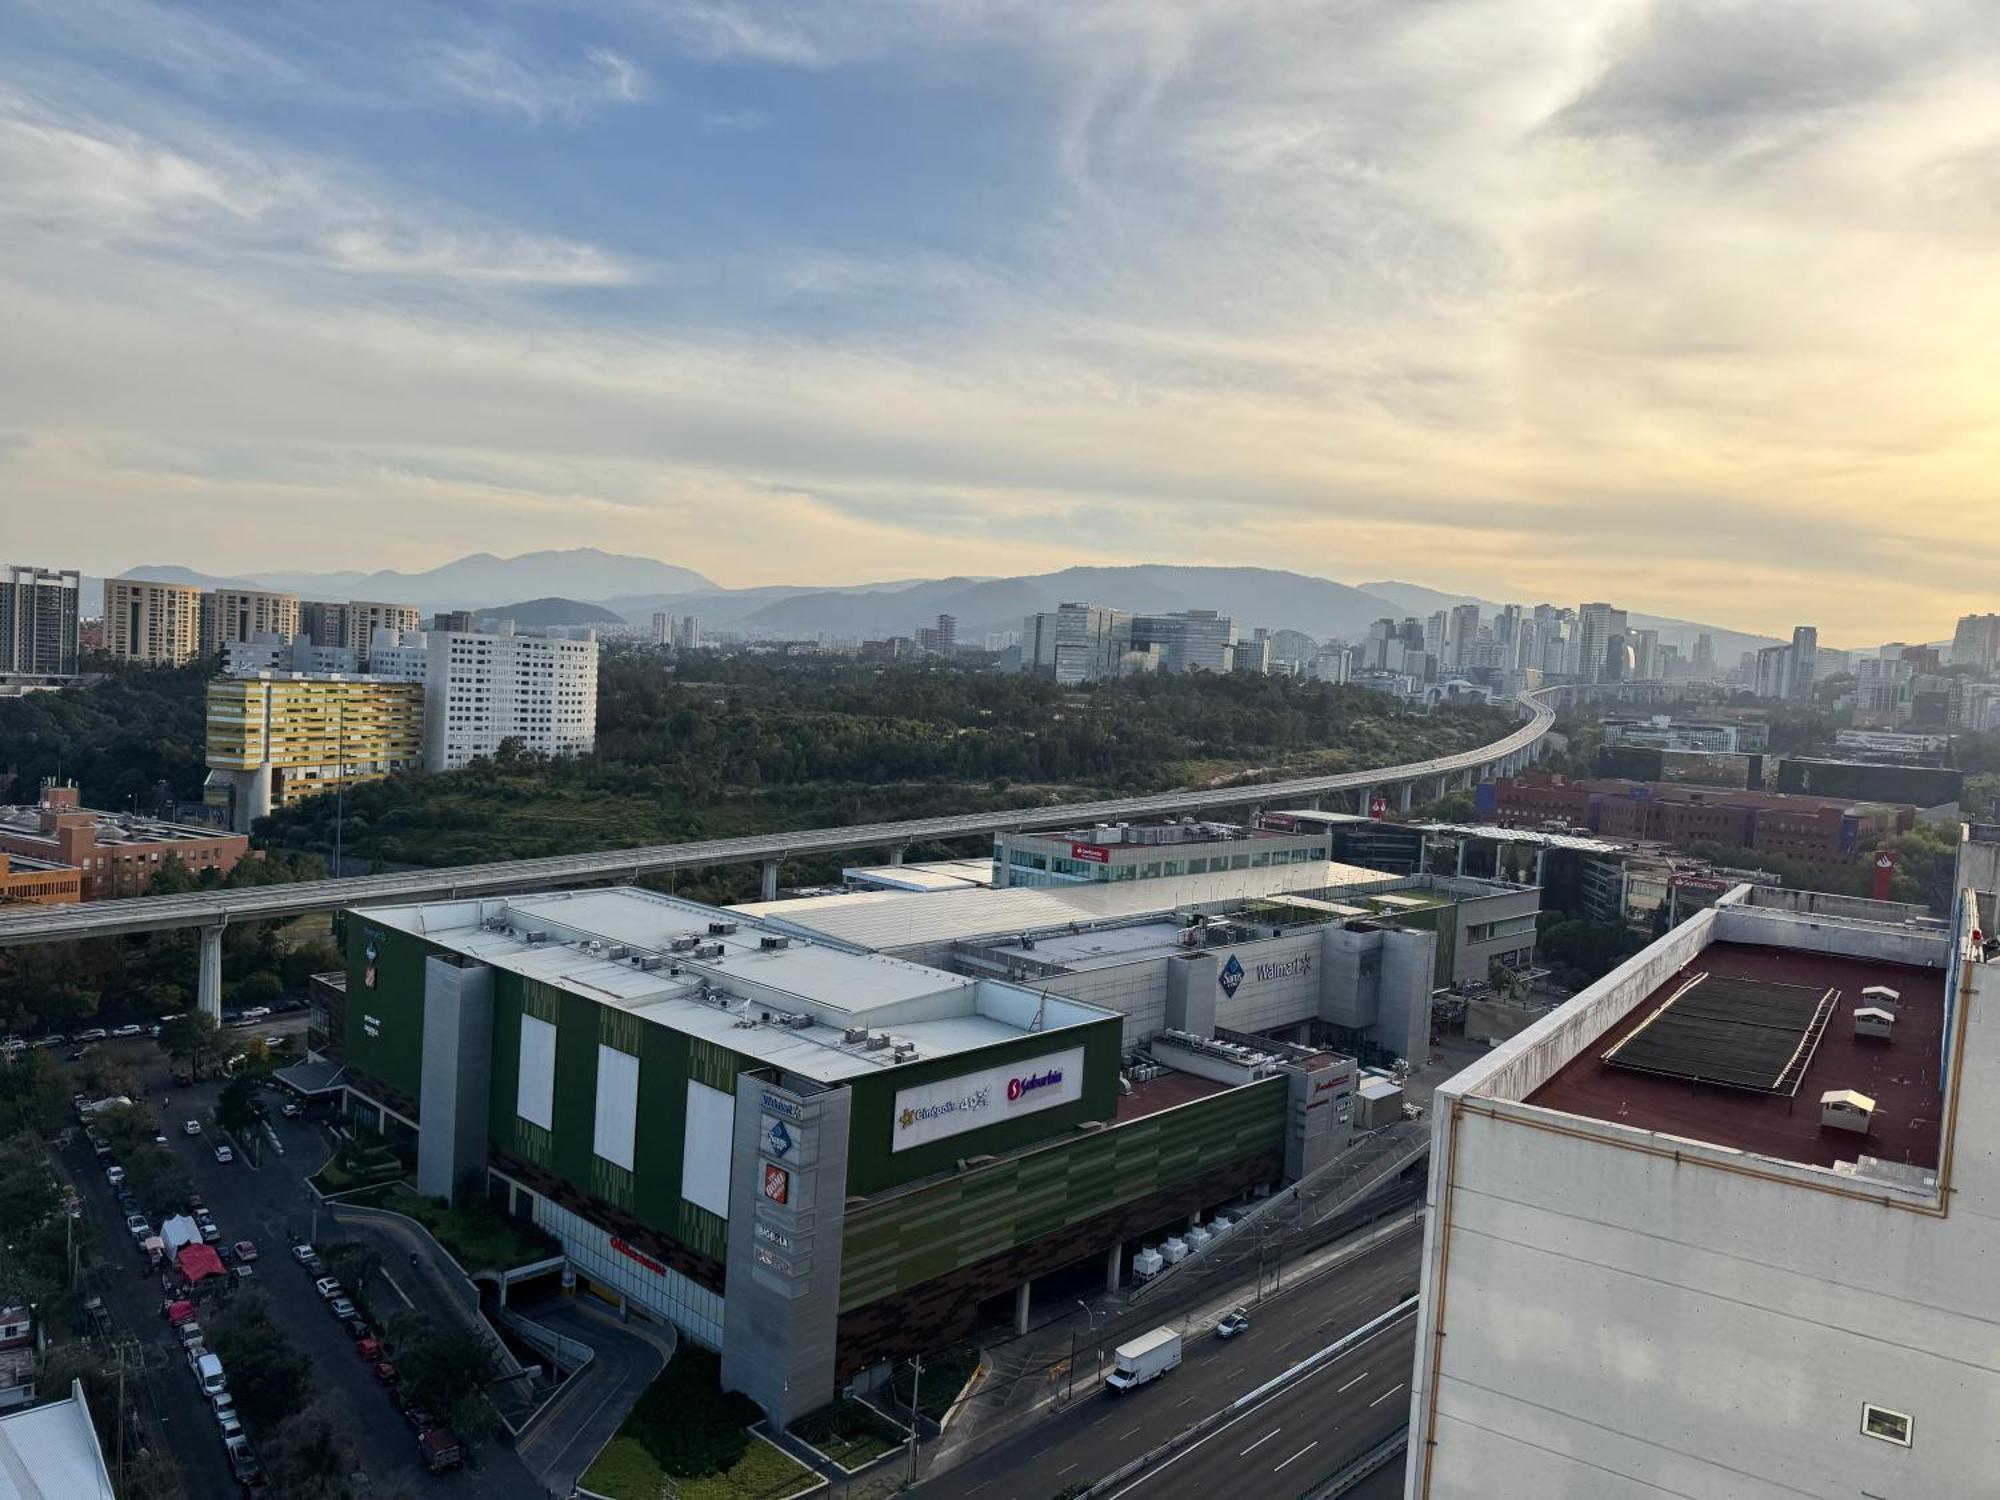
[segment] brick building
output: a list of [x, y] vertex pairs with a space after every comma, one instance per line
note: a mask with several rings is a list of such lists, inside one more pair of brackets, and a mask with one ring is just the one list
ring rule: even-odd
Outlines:
[[17, 854], [0, 853], [0, 906], [15, 904], [55, 905], [76, 903], [82, 899], [81, 888], [82, 872], [75, 867]]
[[75, 784], [59, 785], [52, 780], [43, 782], [40, 799], [35, 805], [0, 807], [0, 853], [73, 868], [80, 873], [81, 900], [144, 895], [163, 862], [174, 857], [193, 874], [212, 869], [224, 875], [247, 853], [248, 838], [207, 828], [82, 808]]

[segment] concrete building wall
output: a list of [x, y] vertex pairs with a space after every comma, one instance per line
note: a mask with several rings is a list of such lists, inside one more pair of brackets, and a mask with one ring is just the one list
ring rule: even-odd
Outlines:
[[1126, 1050], [1137, 1046], [1166, 1027], [1179, 1024], [1169, 1019], [1169, 966], [1174, 960], [1154, 957], [1119, 966], [1033, 980], [1033, 988], [1118, 1012], [1123, 1016], [1122, 1045]]
[[[1437, 1093], [1407, 1496], [1433, 1500], [1510, 1495], [1797, 1497], [1975, 1495], [1993, 1471], [1993, 1413], [2000, 1408], [2000, 1365], [1990, 1353], [2000, 1290], [1989, 1269], [2000, 1250], [2000, 1035], [1987, 1007], [2000, 1000], [2000, 968], [1966, 963], [1946, 976], [1963, 990], [1962, 1074], [1946, 1100], [1948, 1185], [1934, 1196], [1518, 1104], [1611, 1021], [1713, 940], [1771, 941], [1784, 921], [1793, 945], [1908, 961], [1911, 935], [1867, 929], [1814, 942], [1810, 924], [1726, 906], [1703, 912]], [[1864, 1401], [1914, 1417], [1913, 1443], [1905, 1449], [1861, 1432]], [[1938, 965], [1946, 945], [1933, 935], [1927, 953]]]
[[483, 1182], [486, 1157], [494, 972], [483, 964], [461, 963], [442, 955], [425, 960], [421, 1095], [425, 1105], [419, 1137], [417, 1182], [419, 1191], [428, 1196], [454, 1197], [457, 1186], [469, 1176]]

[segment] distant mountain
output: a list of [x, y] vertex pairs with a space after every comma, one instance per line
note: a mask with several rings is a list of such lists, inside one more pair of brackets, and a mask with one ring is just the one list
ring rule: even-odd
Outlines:
[[1010, 578], [951, 578], [836, 594], [829, 591], [801, 592], [766, 604], [740, 617], [731, 628], [762, 635], [839, 635], [865, 637], [907, 635], [942, 612], [955, 616], [962, 641], [995, 631], [1018, 630], [1025, 615], [1054, 609], [1063, 602], [1085, 601], [1128, 610], [1159, 613], [1208, 607], [1233, 617], [1244, 632], [1257, 625], [1299, 629], [1318, 638], [1361, 633], [1369, 621], [1393, 610], [1382, 601], [1331, 580], [1271, 569], [1156, 565], [1077, 567], [1049, 574]]
[[[1678, 646], [1684, 658], [1691, 658], [1696, 637], [1703, 633], [1711, 634], [1718, 668], [1726, 671], [1734, 668], [1740, 655], [1782, 642], [1775, 637], [1737, 631], [1705, 623], [1628, 611], [1628, 623], [1634, 629], [1657, 629], [1662, 642]], [[1468, 595], [1446, 593], [1419, 585], [1397, 581], [1383, 581], [1357, 585], [1366, 592], [1396, 604], [1399, 616], [1422, 616], [1463, 603], [1477, 603], [1488, 614], [1502, 607], [1493, 601]]]
[[514, 624], [525, 629], [532, 628], [610, 624], [621, 625], [626, 622], [621, 614], [602, 606], [562, 597], [545, 597], [479, 611], [478, 618], [482, 626], [502, 620], [512, 620]]

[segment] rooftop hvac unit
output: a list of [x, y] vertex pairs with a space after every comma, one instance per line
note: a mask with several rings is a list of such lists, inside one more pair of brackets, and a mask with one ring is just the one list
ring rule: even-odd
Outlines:
[[866, 1028], [847, 1028], [843, 1033], [843, 1042], [847, 1044], [859, 1044], [867, 1041], [869, 1035]]
[[637, 958], [638, 966], [645, 971], [655, 971], [661, 968], [665, 963], [665, 959], [659, 955], [644, 955]]
[[760, 938], [760, 949], [768, 951], [785, 949], [789, 946], [790, 940], [788, 936], [766, 935]]
[[594, 956], [601, 956], [605, 950], [604, 944], [598, 940], [592, 939], [583, 944], [585, 951]]
[[816, 1024], [815, 1018], [810, 1014], [800, 1013], [787, 1013], [782, 1020], [782, 1024], [788, 1028], [800, 1030], [807, 1029]]
[[700, 946], [700, 940], [694, 936], [683, 936], [671, 940], [668, 946], [671, 952], [680, 953], [689, 952]]
[[1136, 1280], [1145, 1281], [1156, 1275], [1163, 1269], [1164, 1259], [1156, 1248], [1146, 1245], [1134, 1257], [1132, 1263], [1132, 1272]]
[[738, 930], [738, 924], [732, 921], [711, 921], [708, 925], [707, 929], [709, 936], [723, 936], [734, 935]]
[[892, 1057], [897, 1061], [907, 1061], [912, 1060], [916, 1057], [918, 1049], [914, 1043], [905, 1041], [896, 1043], [892, 1050]]
[[1167, 1240], [1160, 1248], [1161, 1257], [1169, 1265], [1176, 1264], [1187, 1257], [1188, 1251], [1188, 1244], [1178, 1236]]
[[624, 944], [613, 944], [606, 951], [606, 956], [613, 960], [621, 960], [628, 956], [629, 950]]
[[1900, 1013], [1900, 993], [1897, 989], [1883, 985], [1873, 985], [1862, 988], [1861, 998], [1865, 1006], [1876, 1007], [1889, 1011], [1892, 1015]]
[[1876, 1104], [1874, 1099], [1857, 1091], [1845, 1089], [1828, 1090], [1821, 1095], [1822, 1128], [1841, 1129], [1865, 1135], [1869, 1133]]
[[696, 946], [692, 954], [698, 959], [717, 959], [723, 956], [724, 950], [723, 945], [715, 943]]
[[532, 945], [540, 944], [547, 941], [548, 935], [545, 930], [535, 929], [525, 932], [525, 940]]
[[865, 1045], [867, 1051], [878, 1051], [887, 1048], [890, 1043], [890, 1036], [885, 1033], [873, 1033], [868, 1036]]

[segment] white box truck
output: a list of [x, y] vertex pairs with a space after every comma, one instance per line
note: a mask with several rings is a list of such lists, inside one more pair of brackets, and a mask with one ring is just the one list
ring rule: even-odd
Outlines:
[[1116, 1349], [1114, 1368], [1106, 1378], [1106, 1389], [1113, 1394], [1119, 1394], [1145, 1384], [1177, 1366], [1181, 1360], [1181, 1337], [1175, 1330], [1161, 1326]]

